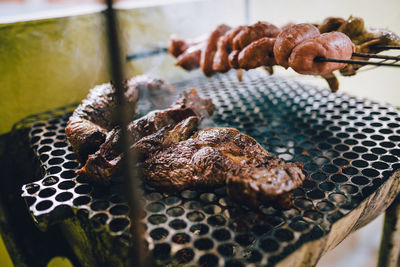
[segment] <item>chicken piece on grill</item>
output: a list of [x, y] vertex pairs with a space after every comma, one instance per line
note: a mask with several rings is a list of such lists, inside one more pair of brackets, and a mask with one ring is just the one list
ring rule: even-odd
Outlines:
[[[81, 163], [85, 162], [88, 156], [98, 150], [99, 146], [104, 142], [108, 131], [115, 127], [116, 120], [113, 116], [117, 107], [116, 98], [116, 92], [112, 83], [109, 83], [97, 86], [90, 90], [87, 96], [75, 110], [69, 120], [65, 130], [67, 138]], [[162, 100], [157, 97], [158, 102], [151, 103], [154, 106], [161, 105], [164, 100], [168, 100], [167, 95], [174, 91], [174, 87], [168, 84], [164, 81], [160, 79], [144, 75], [138, 76], [126, 81], [124, 85], [125, 90], [124, 95], [126, 101], [130, 104], [128, 114], [131, 114], [131, 119], [133, 119], [136, 113], [136, 104], [140, 96], [144, 94], [150, 94], [151, 96], [162, 96]]]
[[[195, 89], [191, 89], [190, 92], [182, 92], [174, 104], [168, 108], [163, 110], [155, 110], [140, 118], [131, 122], [128, 126], [128, 141], [132, 149], [136, 149], [135, 144], [139, 142], [140, 146], [139, 151], [147, 152], [143, 148], [146, 141], [141, 139], [156, 134], [153, 137], [169, 136], [168, 132], [180, 123], [191, 117], [197, 117], [197, 119], [192, 119], [184, 124], [175, 129], [175, 132], [181, 129], [180, 132], [185, 132], [185, 127], [189, 126], [194, 129], [202, 118], [212, 115], [215, 108], [210, 99], [199, 97]], [[123, 156], [119, 146], [119, 142], [121, 131], [119, 128], [115, 128], [108, 133], [106, 139], [97, 152], [89, 156], [85, 164], [78, 172], [80, 174], [86, 177], [93, 182], [102, 183], [107, 183], [113, 175], [119, 173], [120, 169], [120, 163]], [[161, 140], [159, 144], [167, 144], [172, 141], [165, 141]], [[142, 157], [147, 156], [143, 153]], [[184, 137], [184, 134], [179, 135]]]
[[143, 178], [145, 182], [155, 187], [171, 191], [189, 188], [213, 187], [227, 183], [227, 193], [233, 200], [256, 207], [262, 204], [272, 204], [277, 207], [288, 208], [292, 192], [296, 188], [301, 185], [305, 177], [301, 170], [301, 163], [286, 163], [282, 160], [274, 157], [252, 138], [233, 128], [211, 128], [198, 131], [190, 138], [174, 144], [163, 150], [157, 151], [142, 163]]

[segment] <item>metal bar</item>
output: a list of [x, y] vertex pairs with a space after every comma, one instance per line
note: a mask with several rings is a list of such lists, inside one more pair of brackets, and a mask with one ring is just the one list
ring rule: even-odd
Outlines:
[[124, 97], [124, 71], [121, 58], [122, 60], [120, 49], [117, 19], [113, 9], [113, 0], [106, 0], [107, 7], [106, 12], [106, 27], [107, 27], [110, 70], [112, 77], [112, 82], [116, 90], [117, 104], [119, 107], [116, 111], [115, 117], [121, 130], [120, 148], [121, 146], [124, 156], [122, 162], [123, 175], [127, 184], [126, 189], [126, 193], [130, 210], [130, 217], [132, 237], [132, 243], [130, 263], [131, 266], [144, 266], [144, 253], [142, 237], [143, 235], [139, 218], [142, 213], [139, 203], [139, 193], [135, 174], [139, 173], [135, 170], [137, 155], [131, 151], [130, 152], [127, 131], [127, 126], [129, 122], [127, 111], [132, 109], [126, 108], [128, 104]]
[[360, 53], [353, 53], [352, 56], [362, 57], [371, 58], [385, 59], [390, 60], [400, 60], [400, 58], [399, 56], [395, 56], [379, 55], [374, 54]]
[[400, 49], [400, 46], [392, 45], [376, 45], [374, 46], [370, 46], [370, 48], [375, 49]]
[[358, 60], [347, 60], [330, 58], [316, 57], [315, 60], [317, 62], [331, 62], [344, 63], [351, 64], [368, 65], [385, 66], [396, 67], [400, 67], [400, 64], [391, 63], [377, 62], [366, 61]]
[[163, 48], [156, 48], [158, 49], [148, 51], [140, 52], [129, 55], [126, 56], [126, 60], [128, 61], [136, 59], [146, 58], [148, 57], [157, 55], [167, 53], [168, 51], [169, 50], [165, 47], [161, 47]]
[[398, 267], [400, 264], [400, 201], [400, 195], [398, 195], [394, 202], [391, 205], [385, 212], [384, 223], [381, 241], [378, 259], [377, 267]]

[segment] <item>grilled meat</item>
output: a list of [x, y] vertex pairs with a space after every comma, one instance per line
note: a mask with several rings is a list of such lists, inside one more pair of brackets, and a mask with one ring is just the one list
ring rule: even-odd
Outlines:
[[346, 66], [346, 63], [324, 62], [318, 62], [314, 59], [318, 57], [341, 59], [350, 59], [355, 49], [354, 45], [346, 35], [340, 32], [330, 32], [305, 40], [294, 48], [289, 58], [289, 66], [297, 72], [303, 74], [320, 75], [330, 73], [335, 70], [341, 69]]
[[[89, 92], [87, 96], [75, 110], [69, 120], [65, 130], [67, 138], [70, 143], [80, 162], [84, 163], [89, 155], [97, 151], [106, 138], [107, 132], [114, 128], [116, 123], [114, 116], [117, 107], [116, 98], [116, 92], [111, 82], [93, 88]], [[144, 95], [150, 95], [154, 97], [151, 103], [141, 101], [152, 108], [161, 105], [165, 105], [164, 101], [169, 101], [168, 96], [175, 88], [160, 79], [142, 75], [126, 81], [124, 85], [125, 90], [124, 95], [126, 101], [130, 104], [128, 114], [131, 114], [131, 119], [134, 118], [136, 111], [136, 104], [139, 98]]]
[[293, 49], [299, 44], [304, 41], [309, 39], [320, 35], [318, 29], [314, 26], [310, 24], [295, 24], [290, 26], [286, 26], [278, 36], [273, 49], [276, 62], [280, 65], [286, 68], [290, 67], [288, 61]]
[[[169, 52], [177, 58], [176, 65], [180, 66], [186, 70], [192, 70], [200, 67], [206, 76], [211, 76], [217, 72], [226, 72], [232, 68], [243, 68], [247, 69], [264, 64], [276, 64], [270, 58], [272, 54], [269, 50], [272, 50], [274, 39], [280, 32], [279, 28], [267, 22], [258, 22], [250, 26], [242, 26], [232, 29], [229, 26], [222, 24], [216, 27], [211, 33], [205, 42], [186, 42], [175, 36], [171, 36], [168, 46]], [[254, 53], [258, 55], [264, 52], [268, 56], [264, 56], [262, 60], [241, 56], [241, 64], [238, 63], [239, 52], [245, 50], [243, 54]], [[271, 38], [271, 40], [264, 39], [263, 41], [256, 41], [266, 37]], [[258, 43], [251, 45], [254, 41]]]
[[207, 40], [205, 45], [202, 51], [200, 61], [200, 66], [203, 72], [206, 76], [210, 76], [215, 73], [213, 69], [213, 62], [215, 54], [217, 50], [217, 44], [220, 37], [222, 36], [231, 29], [230, 27], [224, 24], [221, 24], [212, 32]]
[[[128, 133], [129, 143], [132, 149], [135, 149], [135, 143], [142, 142], [138, 144], [145, 144], [145, 140], [140, 140], [153, 134], [156, 138], [168, 135], [166, 131], [171, 131], [180, 123], [190, 117], [197, 117], [196, 121], [192, 118], [190, 122], [186, 122], [185, 126], [189, 125], [194, 129], [201, 119], [212, 114], [215, 108], [210, 99], [200, 98], [195, 90], [191, 89], [189, 93], [183, 91], [175, 103], [167, 109], [161, 110], [155, 110], [140, 118], [131, 122], [128, 126]], [[123, 156], [121, 153], [122, 149], [119, 146], [119, 142], [121, 131], [119, 128], [115, 128], [108, 133], [106, 139], [97, 152], [89, 156], [84, 166], [77, 172], [92, 181], [100, 183], [105, 183], [109, 181], [111, 177], [120, 171], [120, 163]], [[158, 141], [163, 144], [166, 144], [170, 141]], [[147, 152], [144, 149], [139, 149], [138, 151]], [[179, 131], [181, 124], [175, 131]], [[144, 153], [141, 157], [147, 157]], [[180, 132], [184, 132], [184, 128]], [[143, 148], [144, 145], [139, 146]]]
[[[274, 46], [276, 38], [264, 37], [257, 40], [246, 46], [243, 50], [236, 54], [232, 52], [231, 63], [233, 68], [239, 68], [247, 70], [252, 69], [263, 66], [272, 66], [277, 64], [274, 58], [273, 51]], [[237, 59], [233, 58], [237, 56]]]
[[258, 22], [253, 25], [249, 26], [244, 26], [240, 32], [233, 38], [233, 50], [239, 50], [239, 51], [243, 49], [251, 43], [260, 39], [264, 37], [271, 37], [269, 38], [275, 37], [280, 33], [280, 29], [274, 25], [267, 22]]
[[243, 26], [239, 26], [226, 32], [218, 41], [217, 47], [217, 51], [213, 60], [213, 66], [212, 66], [214, 71], [217, 72], [223, 73], [228, 71], [232, 67], [230, 67], [228, 58], [233, 49], [233, 40], [238, 33], [245, 27]]
[[286, 163], [282, 160], [274, 157], [252, 138], [233, 128], [211, 128], [198, 131], [191, 138], [174, 144], [165, 149], [156, 152], [143, 162], [142, 169], [145, 182], [155, 187], [171, 191], [197, 187], [213, 187], [219, 185], [227, 184], [227, 193], [234, 200], [257, 207], [261, 204], [272, 204], [278, 207], [288, 208], [291, 192], [301, 184], [305, 177], [301, 170], [301, 165], [297, 163]]
[[[366, 29], [362, 18], [350, 16], [348, 20], [338, 17], [328, 17], [320, 24], [288, 24], [280, 29], [273, 25], [266, 22], [259, 22], [250, 26], [240, 26], [230, 30], [221, 36], [219, 25], [213, 33], [208, 44], [211, 52], [204, 53], [205, 49], [202, 50], [194, 46], [190, 49], [190, 45], [178, 45], [177, 41], [174, 49], [170, 49], [171, 54], [178, 58], [176, 65], [180, 66], [187, 70], [197, 69], [200, 65], [199, 59], [207, 59], [208, 64], [203, 64], [202, 69], [206, 76], [210, 76], [217, 72], [224, 73], [231, 69], [252, 69], [262, 66], [268, 73], [273, 74], [273, 66], [280, 65], [286, 68], [291, 67], [296, 71], [303, 74], [319, 75], [326, 80], [333, 92], [338, 90], [339, 83], [332, 71], [339, 70], [343, 76], [355, 75], [358, 69], [364, 66], [356, 64], [341, 64], [330, 62], [313, 62], [314, 57], [333, 57], [337, 59], [351, 59], [350, 51], [374, 54], [384, 50], [376, 49], [375, 45], [391, 45], [400, 46], [400, 38], [391, 31], [382, 29]], [[176, 51], [180, 46], [184, 46], [187, 51], [191, 50], [191, 54], [185, 53], [177, 57]], [[300, 46], [292, 57], [292, 67], [289, 63], [289, 58], [296, 46]], [[370, 59], [363, 57], [353, 57], [353, 59], [367, 61]], [[348, 37], [335, 33], [335, 31], [343, 33]], [[355, 48], [350, 49], [351, 43], [355, 44]], [[343, 44], [343, 48], [337, 47], [338, 43]], [[273, 53], [270, 52], [273, 47]], [[312, 38], [312, 41], [307, 41]]]

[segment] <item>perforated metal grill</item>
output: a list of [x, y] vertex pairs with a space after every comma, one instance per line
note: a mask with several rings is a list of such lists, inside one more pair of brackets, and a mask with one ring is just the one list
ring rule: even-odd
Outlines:
[[[234, 74], [219, 75], [211, 79], [199, 78], [177, 83], [178, 89], [197, 88], [201, 95], [212, 98], [217, 108], [213, 121], [215, 125], [234, 127], [253, 137], [272, 153], [289, 161], [299, 161], [303, 163], [307, 178], [303, 185], [295, 191], [290, 210], [282, 211], [266, 206], [257, 211], [232, 203], [226, 195], [224, 187], [209, 191], [185, 191], [168, 195], [144, 184], [143, 206], [145, 210], [141, 217], [146, 229], [145, 237], [149, 247], [158, 263], [162, 264], [171, 261], [192, 265], [213, 266], [249, 266], [259, 264], [272, 266], [305, 243], [318, 239], [327, 234], [335, 222], [353, 210], [384, 183], [400, 165], [400, 114], [397, 109], [342, 94], [333, 94], [326, 90], [321, 90], [277, 77], [260, 75], [256, 72], [249, 72], [242, 82], [238, 82]], [[128, 206], [124, 198], [122, 179], [115, 177], [109, 187], [95, 187], [74, 173], [79, 166], [70, 146], [65, 139], [64, 129], [70, 113], [67, 113], [44, 122], [36, 122], [31, 126], [30, 138], [32, 146], [41, 161], [46, 173], [44, 177], [23, 187], [23, 195], [27, 200], [31, 212], [41, 227], [63, 218], [64, 210], [69, 206], [74, 211], [87, 215], [93, 227], [87, 231], [104, 232], [112, 238], [129, 241], [129, 230]]]

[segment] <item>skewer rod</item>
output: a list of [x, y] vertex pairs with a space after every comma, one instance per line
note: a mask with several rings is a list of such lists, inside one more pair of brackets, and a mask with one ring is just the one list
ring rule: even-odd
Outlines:
[[359, 57], [374, 58], [382, 59], [395, 60], [400, 60], [400, 58], [399, 56], [395, 56], [379, 55], [374, 54], [360, 53], [354, 53], [351, 55]]
[[359, 60], [348, 60], [329, 58], [318, 57], [314, 59], [317, 62], [331, 62], [344, 63], [351, 64], [368, 65], [385, 66], [396, 67], [400, 67], [400, 64], [389, 63], [379, 62], [375, 62]]

